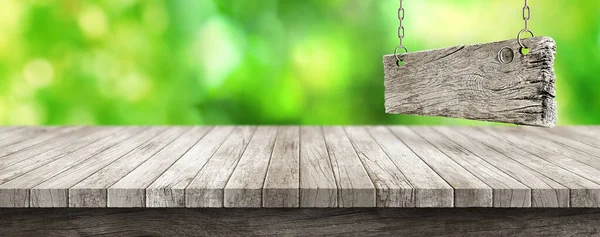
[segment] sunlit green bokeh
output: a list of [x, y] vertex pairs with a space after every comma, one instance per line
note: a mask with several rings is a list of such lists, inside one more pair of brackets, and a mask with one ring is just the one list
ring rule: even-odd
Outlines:
[[[384, 114], [382, 55], [391, 53], [397, 45], [397, 0], [97, 0], [0, 0], [0, 125], [35, 124], [56, 125], [79, 124], [340, 124], [487, 124], [465, 120], [412, 116], [390, 115]], [[554, 37], [558, 45], [556, 64], [559, 124], [600, 124], [600, 1], [594, 0], [531, 0], [532, 16], [530, 27], [535, 34]], [[411, 52], [456, 45], [490, 42], [514, 38], [523, 25], [521, 14], [523, 0], [405, 0], [406, 16], [406, 45]]]

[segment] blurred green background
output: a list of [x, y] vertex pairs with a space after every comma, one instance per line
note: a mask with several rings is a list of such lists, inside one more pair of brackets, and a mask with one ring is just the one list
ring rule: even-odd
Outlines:
[[[397, 0], [41, 0], [0, 0], [0, 123], [5, 125], [24, 124], [64, 125], [71, 124], [309, 124], [466, 124], [479, 125], [487, 123], [453, 119], [384, 114], [382, 55], [391, 53], [397, 45]], [[531, 0], [532, 16], [530, 27], [537, 35], [551, 36], [557, 41], [558, 49], [556, 63], [559, 124], [600, 124], [600, 1], [596, 0]], [[406, 16], [406, 46], [412, 51], [466, 44], [490, 42], [514, 38], [523, 25], [521, 14], [523, 0], [405, 0]]]

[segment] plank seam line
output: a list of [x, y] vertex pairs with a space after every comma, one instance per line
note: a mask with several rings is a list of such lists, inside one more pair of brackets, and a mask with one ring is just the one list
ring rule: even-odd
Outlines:
[[[491, 135], [489, 136], [495, 137], [499, 139], [504, 140], [504, 143], [512, 146], [522, 151], [538, 158], [544, 161], [569, 173], [571, 173], [579, 177], [595, 184], [600, 185], [599, 181], [594, 181], [587, 178], [575, 172], [568, 169], [563, 168], [563, 166], [550, 161], [544, 158], [539, 155], [526, 150], [519, 146], [515, 146], [513, 142], [504, 138], [499, 137], [496, 135]], [[548, 150], [548, 152], [564, 157], [568, 159], [573, 162], [578, 163], [592, 169], [597, 170], [597, 169], [577, 160], [574, 160], [570, 158], [554, 152], [555, 151]], [[475, 128], [481, 132], [485, 132], [485, 131], [479, 128]], [[527, 143], [531, 143], [530, 141], [526, 141]], [[599, 172], [600, 175], [600, 169], [598, 172]], [[536, 146], [535, 143], [534, 146]]]
[[264, 207], [264, 193], [266, 189], [265, 187], [267, 175], [268, 175], [269, 168], [270, 168], [275, 146], [278, 140], [279, 139], [277, 139], [280, 132], [280, 126], [277, 126], [276, 129], [277, 129], [276, 133], [274, 137], [273, 144], [271, 147], [271, 153], [269, 157], [269, 161], [267, 165], [267, 169], [265, 171], [264, 176], [261, 187], [261, 204], [260, 202], [261, 207]]
[[[149, 138], [149, 139], [142, 142], [136, 146], [134, 147], [126, 153], [119, 157], [113, 161], [95, 171], [71, 187], [69, 189], [84, 181], [91, 176], [97, 173], [104, 168], [108, 167], [109, 166], [122, 158], [126, 156], [138, 148], [145, 143], [153, 139], [151, 138]], [[155, 136], [155, 137], [163, 134], [163, 133], [167, 131], [167, 129], [164, 130]], [[124, 176], [117, 181], [117, 182], [121, 180]], [[138, 167], [140, 166], [136, 166], [136, 168]], [[110, 185], [114, 185], [114, 183]], [[125, 177], [127, 175], [126, 173]], [[153, 156], [155, 153], [152, 155]]]
[[[347, 127], [342, 127], [342, 131], [343, 131], [345, 136], [350, 144], [354, 153], [361, 164], [363, 168], [369, 179], [375, 190], [375, 206], [377, 206], [378, 196], [383, 195], [378, 186], [374, 181], [366, 167], [363, 161], [360, 157], [359, 153], [353, 141], [349, 136], [347, 132]], [[391, 188], [389, 187], [385, 187], [389, 189]], [[366, 154], [362, 153], [364, 154], [366, 158]], [[402, 187], [398, 187], [399, 189]]]
[[258, 128], [257, 126], [253, 126], [254, 130], [253, 129], [252, 135], [246, 145], [245, 145], [243, 150], [237, 158], [236, 164], [235, 165], [231, 173], [228, 177], [224, 184], [223, 189], [223, 193], [222, 206], [220, 207], [224, 207], [226, 201], [224, 192], [226, 187], [234, 173], [241, 159], [252, 141], [258, 130]]
[[[56, 161], [61, 159], [70, 154], [77, 152], [82, 149], [106, 138], [107, 137], [101, 138], [100, 138], [78, 149], [71, 152], [64, 153], [51, 157], [56, 159], [44, 164], [44, 165], [41, 166], [24, 173], [16, 176], [2, 183], [0, 183], [0, 186], [5, 183], [7, 183], [29, 173], [41, 168], [46, 165], [56, 162]], [[117, 131], [121, 129], [119, 128], [109, 135], [111, 135]], [[9, 166], [8, 167], [15, 165], [16, 165], [22, 162], [22, 161]]]
[[[559, 143], [581, 153], [582, 152], [592, 156], [600, 158], [597, 154], [592, 154], [585, 150], [581, 150], [567, 144], [555, 138], [558, 137], [586, 146], [588, 146], [594, 148], [599, 148], [595, 146], [594, 146], [572, 139], [562, 136], [546, 131], [543, 132], [547, 134], [550, 136], [544, 137], [545, 139], [553, 141], [555, 143]], [[537, 134], [533, 135], [536, 136], [540, 137], [542, 135]]]
[[[479, 143], [493, 150], [518, 163], [522, 166], [525, 167], [531, 171], [539, 174], [545, 177], [550, 180], [554, 181], [554, 182], [568, 190], [569, 190], [568, 195], [569, 193], [569, 207], [573, 206], [571, 205], [571, 188], [567, 187], [562, 183], [541, 173], [534, 169], [514, 159], [510, 156], [504, 154], [486, 143], [479, 141]], [[541, 179], [539, 180], [543, 182], [546, 184], [550, 187], [552, 187], [552, 185], [548, 184], [545, 180]], [[459, 131], [461, 130], [457, 130], [457, 132], [462, 133], [464, 137], [466, 133]], [[554, 192], [557, 192], [559, 190], [554, 189]], [[533, 200], [533, 195], [532, 198]]]
[[382, 152], [388, 159], [396, 168], [396, 169], [405, 179], [407, 183], [411, 185], [411, 186], [414, 190], [416, 196], [416, 186], [409, 180], [407, 175], [405, 175], [397, 164], [392, 160], [390, 155], [385, 151], [381, 145], [369, 130], [369, 129], [364, 128], [366, 132], [372, 140]]
[[[436, 128], [432, 128], [432, 130], [449, 140], [450, 140], [455, 144], [467, 151], [468, 151], [477, 156], [481, 158], [482, 161], [497, 169], [501, 172], [517, 181], [530, 189], [532, 194], [530, 198], [530, 202], [534, 204], [534, 198], [533, 191], [535, 188], [525, 184], [513, 177], [512, 175], [508, 174], [485, 159], [473, 153], [464, 146], [454, 141], [450, 138], [441, 132]], [[508, 158], [506, 155], [498, 151], [494, 150], [497, 153], [503, 156]], [[460, 135], [468, 139], [469, 137], [464, 135]], [[546, 183], [550, 188], [552, 186]], [[485, 146], [485, 144], [481, 143], [480, 144]], [[531, 170], [528, 166], [526, 168]], [[545, 183], [544, 180], [540, 180]], [[492, 195], [492, 200], [494, 200], [493, 197]]]
[[[209, 162], [214, 156], [221, 148], [225, 142], [231, 135], [235, 129], [235, 127], [233, 127], [226, 137], [223, 140], [215, 150], [209, 157], [204, 164], [200, 168], [188, 183], [183, 189], [184, 191], [184, 200], [187, 194], [186, 191], [189, 186], [192, 182], [198, 175], [200, 172]], [[157, 180], [153, 181], [156, 182], [156, 181]]]
[[[126, 156], [132, 152], [145, 143], [151, 140], [152, 138], [147, 139], [149, 140], [145, 140], [124, 154], [118, 158], [108, 164], [107, 165], [100, 168], [91, 174], [87, 176], [79, 182], [72, 186], [67, 189], [67, 206], [70, 206], [71, 202], [70, 197], [70, 189], [82, 182], [94, 174], [98, 172], [102, 169], [119, 160], [123, 157]], [[108, 206], [108, 188], [106, 188], [106, 203]], [[169, 129], [164, 129], [163, 131], [156, 135], [156, 136], [161, 135]], [[136, 134], [133, 135], [121, 141], [121, 142], [126, 140], [136, 135]], [[79, 163], [82, 163], [88, 160], [89, 159], [87, 159]], [[113, 183], [111, 186], [114, 185]], [[100, 153], [95, 153], [98, 154]]]
[[[194, 144], [192, 145], [173, 162], [164, 170], [150, 182], [150, 184], [145, 187], [144, 186], [143, 192], [144, 192], [143, 196], [144, 202], [146, 207], [148, 207], [147, 196], [147, 188], [165, 173], [190, 150], [211, 131], [215, 128], [214, 127], [210, 127], [202, 136], [202, 137], [198, 138]], [[145, 163], [151, 158], [158, 153], [184, 135], [191, 132], [194, 129], [192, 128], [187, 131], [183, 133], [168, 144], [159, 151], [155, 153], [147, 160], [142, 163]], [[108, 195], [107, 194], [107, 199], [108, 199]], [[107, 201], [108, 204], [108, 200]]]
[[9, 145], [4, 146], [1, 148], [6, 148], [15, 145], [20, 144], [36, 137], [44, 135], [48, 133], [50, 133], [50, 135], [47, 139], [40, 141], [39, 142], [20, 149], [3, 155], [0, 155], [0, 158], [8, 156], [16, 153], [22, 151], [28, 150], [33, 147], [41, 144], [45, 142], [61, 135], [75, 131], [82, 128], [82, 126], [77, 126], [73, 127], [55, 128], [56, 130], [60, 130], [66, 128], [73, 128], [73, 130], [68, 131], [58, 132], [58, 134], [54, 134], [50, 132], [54, 132], [52, 131], [48, 131], [48, 130], [38, 133], [40, 134], [35, 134], [32, 136], [27, 136], [24, 140], [20, 140]]
[[325, 145], [326, 154], [328, 158], [332, 173], [333, 179], [335, 180], [336, 190], [336, 206], [339, 207], [340, 207], [340, 192], [341, 192], [338, 182], [340, 182], [337, 177], [336, 174], [330, 154], [330, 150], [326, 140], [323, 126], [320, 126], [320, 128], [322, 140]]

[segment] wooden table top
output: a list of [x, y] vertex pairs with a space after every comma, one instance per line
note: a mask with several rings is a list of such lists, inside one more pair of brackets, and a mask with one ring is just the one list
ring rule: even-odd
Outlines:
[[551, 129], [524, 127], [424, 127], [378, 126], [319, 127], [305, 126], [218, 126], [214, 127], [153, 126], [149, 127], [0, 127], [0, 207], [203, 207], [283, 207], [512, 207], [600, 207], [600, 127], [560, 127]]

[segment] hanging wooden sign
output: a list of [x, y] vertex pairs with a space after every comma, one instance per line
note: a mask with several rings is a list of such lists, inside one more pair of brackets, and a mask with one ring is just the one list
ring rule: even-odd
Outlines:
[[384, 56], [385, 86], [385, 103], [386, 113], [452, 117], [527, 125], [550, 127], [556, 125], [555, 76], [553, 68], [556, 45], [550, 37], [535, 37], [521, 40], [529, 47], [529, 54], [522, 55], [517, 40], [511, 40], [493, 43], [467, 46], [457, 46], [448, 48], [404, 54], [402, 58], [404, 65], [398, 67], [396, 55]]
[[[386, 113], [449, 117], [547, 127], [555, 126], [557, 118], [554, 66], [554, 58], [556, 51], [556, 42], [548, 37], [534, 37], [533, 33], [528, 27], [528, 22], [531, 16], [531, 10], [526, 0], [523, 10], [524, 29], [520, 31], [516, 39], [492, 43], [466, 46], [462, 45], [448, 48], [411, 53], [403, 46], [404, 30], [403, 22], [404, 18], [403, 0], [399, 0], [398, 18], [400, 22], [398, 30], [399, 45], [392, 55], [384, 56], [385, 88], [385, 103]], [[522, 39], [523, 32], [531, 34], [532, 38]], [[403, 50], [407, 53], [400, 54], [399, 50]]]

